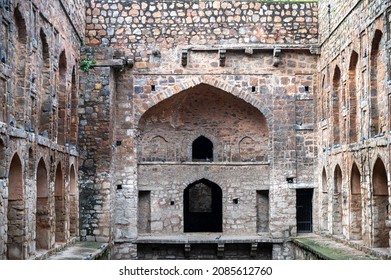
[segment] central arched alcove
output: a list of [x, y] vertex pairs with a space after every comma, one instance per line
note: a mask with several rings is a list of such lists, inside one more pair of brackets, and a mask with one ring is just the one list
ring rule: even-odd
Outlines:
[[206, 179], [202, 179], [189, 185], [184, 191], [184, 232], [222, 232], [222, 190], [218, 185]]
[[[138, 161], [161, 161], [161, 157], [156, 157], [153, 147], [156, 137], [164, 138], [164, 161], [174, 161], [178, 162], [191, 161], [212, 161], [216, 162], [229, 161], [262, 161], [268, 158], [269, 144], [269, 131], [266, 119], [259, 109], [242, 99], [228, 92], [207, 84], [200, 84], [176, 94], [158, 103], [146, 111], [140, 119], [138, 129]], [[249, 157], [249, 150], [245, 148], [245, 142], [241, 139], [253, 139], [254, 146]]]

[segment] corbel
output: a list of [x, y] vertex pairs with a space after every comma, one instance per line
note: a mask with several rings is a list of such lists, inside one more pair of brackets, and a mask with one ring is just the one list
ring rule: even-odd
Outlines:
[[275, 47], [273, 51], [273, 66], [278, 67], [281, 63], [281, 48], [279, 47]]
[[224, 49], [220, 49], [219, 52], [219, 66], [223, 67], [225, 66], [226, 56], [226, 50]]
[[186, 258], [190, 257], [191, 248], [191, 244], [185, 244], [184, 253]]
[[252, 257], [256, 257], [258, 245], [258, 243], [252, 243], [251, 246], [250, 256]]
[[186, 66], [187, 65], [188, 55], [188, 51], [187, 49], [183, 49], [182, 51], [181, 58], [181, 62], [182, 66]]
[[224, 252], [225, 248], [224, 243], [218, 243], [217, 246], [218, 244], [217, 251], [217, 255], [219, 258], [223, 258], [224, 256]]

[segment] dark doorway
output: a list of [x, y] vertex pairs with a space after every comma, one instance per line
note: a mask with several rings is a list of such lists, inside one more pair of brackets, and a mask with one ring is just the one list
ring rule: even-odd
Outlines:
[[195, 139], [192, 145], [192, 160], [195, 161], [213, 161], [213, 143], [207, 138], [203, 136], [199, 136], [196, 140]]
[[313, 189], [297, 189], [296, 192], [296, 207], [297, 213], [296, 211], [297, 227], [297, 232], [302, 233], [308, 232], [312, 232], [312, 205]]
[[222, 232], [222, 189], [216, 184], [204, 178], [189, 185], [184, 191], [184, 232]]

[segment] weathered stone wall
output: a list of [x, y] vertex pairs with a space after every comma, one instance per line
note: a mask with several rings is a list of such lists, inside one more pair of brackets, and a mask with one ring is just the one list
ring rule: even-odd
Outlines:
[[[94, 209], [95, 201], [82, 199], [82, 219], [87, 239], [107, 238], [100, 229], [112, 225], [113, 247], [113, 258], [131, 258], [137, 255], [136, 239], [142, 234], [173, 236], [183, 234], [183, 191], [188, 185], [204, 178], [218, 184], [223, 193], [223, 233], [246, 236], [256, 234], [259, 229], [267, 236], [286, 238], [296, 234], [296, 188], [314, 188], [313, 163], [317, 154], [316, 139], [313, 133], [314, 95], [317, 89], [317, 56], [313, 53], [317, 40], [317, 5], [313, 3], [268, 3], [209, 1], [184, 2], [180, 1], [156, 2], [121, 1], [113, 3], [105, 1], [87, 1], [87, 42], [91, 46], [88, 51], [97, 59], [97, 64], [83, 79], [84, 103], [81, 108], [80, 139], [85, 158], [80, 179], [88, 197], [100, 202], [110, 192], [113, 208], [111, 220], [102, 219], [98, 210]], [[192, 164], [192, 142], [201, 134], [213, 142], [213, 162], [200, 162]], [[257, 190], [269, 190], [266, 199], [258, 200], [268, 204], [268, 214], [258, 217], [264, 205], [259, 205], [257, 213]], [[282, 245], [271, 253], [276, 258], [289, 258], [290, 254]], [[141, 227], [138, 218], [151, 222], [150, 227]], [[149, 207], [151, 212], [145, 216], [137, 213]], [[110, 184], [102, 189], [100, 181]], [[107, 134], [103, 141], [93, 142]], [[111, 100], [104, 92], [112, 93]], [[274, 50], [276, 43], [281, 49]], [[139, 192], [143, 199], [138, 201]], [[106, 67], [111, 65], [111, 73]]]
[[[78, 154], [75, 140], [70, 136], [78, 133], [69, 127], [77, 121], [77, 112], [74, 105], [78, 103], [78, 71], [79, 51], [84, 35], [85, 27], [83, 10], [85, 1], [74, 1], [70, 6], [67, 2], [63, 8], [60, 1], [14, 1], [2, 0], [0, 4], [1, 29], [0, 54], [0, 99], [2, 106], [0, 117], [0, 156], [1, 160], [0, 177], [0, 259], [22, 259], [33, 258], [40, 249], [45, 250], [52, 249], [56, 242], [68, 242], [78, 234], [78, 206], [70, 208], [70, 174], [72, 169], [72, 186], [77, 185]], [[70, 233], [70, 224], [75, 229]], [[18, 209], [18, 215], [15, 215], [14, 209]], [[56, 204], [59, 211], [56, 216]]]
[[[320, 155], [317, 170], [319, 186], [323, 186], [321, 218], [322, 230], [329, 234], [337, 234], [340, 228], [342, 237], [349, 240], [363, 240], [367, 247], [390, 247], [390, 228], [385, 227], [390, 219], [389, 207], [391, 190], [389, 185], [390, 171], [389, 162], [390, 158], [389, 137], [390, 126], [389, 87], [389, 59], [390, 5], [389, 1], [346, 1], [340, 5], [334, 5], [329, 1], [320, 1], [319, 27], [320, 31], [321, 55], [319, 67], [318, 128]], [[387, 198], [383, 199], [375, 191], [380, 187]], [[328, 5], [331, 4], [331, 24], [329, 24]], [[340, 217], [331, 214], [339, 207]], [[337, 175], [338, 167], [342, 171]], [[323, 215], [327, 211], [329, 215]]]
[[[79, 143], [81, 160], [79, 173], [81, 209], [80, 213], [81, 237], [90, 241], [106, 242], [110, 240], [111, 236], [110, 214], [112, 209], [111, 198], [113, 191], [111, 168], [111, 162], [113, 154], [113, 113], [114, 109], [113, 100], [115, 96], [113, 85], [113, 74], [109, 66], [92, 69], [84, 75], [84, 79], [81, 83], [81, 96], [79, 112], [80, 116], [79, 127]], [[112, 56], [114, 55], [110, 52], [92, 52], [88, 48], [86, 52], [94, 56], [97, 60]]]
[[109, 45], [115, 47], [126, 47], [136, 55], [140, 54], [143, 60], [147, 59], [148, 51], [152, 51], [160, 46], [171, 47], [181, 45], [186, 45], [247, 44], [251, 43], [260, 44], [317, 44], [317, 3], [263, 3], [248, 1], [135, 1], [128, 0], [111, 2], [98, 0], [96, 1], [87, 1], [87, 37], [86, 44], [91, 45]]

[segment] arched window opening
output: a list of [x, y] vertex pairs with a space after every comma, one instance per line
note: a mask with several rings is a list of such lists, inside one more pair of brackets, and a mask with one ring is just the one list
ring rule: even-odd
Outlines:
[[358, 141], [359, 131], [357, 120], [357, 82], [356, 84], [357, 76], [357, 70], [358, 54], [354, 51], [352, 52], [349, 68], [349, 114], [350, 118], [349, 133], [349, 142], [354, 143]]
[[361, 175], [359, 170], [356, 164], [353, 164], [351, 174], [351, 188], [350, 212], [351, 210], [350, 217], [351, 222], [350, 227], [350, 238], [353, 240], [362, 240], [362, 206], [361, 183]]
[[40, 159], [36, 172], [37, 192], [36, 215], [36, 245], [37, 249], [50, 249], [50, 218], [49, 195], [49, 191], [48, 174], [47, 170], [46, 165], [43, 159]]
[[213, 161], [213, 143], [207, 138], [203, 136], [199, 136], [196, 140], [195, 139], [192, 145], [192, 160], [195, 161]]
[[21, 161], [18, 155], [15, 154], [11, 162], [9, 170], [8, 193], [8, 201], [7, 218], [8, 222], [7, 227], [7, 259], [23, 259], [24, 257], [23, 251], [24, 229], [24, 214], [25, 216], [24, 208], [24, 189], [23, 170]]
[[374, 165], [372, 183], [373, 187], [373, 230], [374, 234], [373, 241], [373, 247], [389, 247], [389, 229], [385, 225], [386, 221], [388, 218], [388, 182], [386, 169], [382, 161], [379, 157]]
[[222, 189], [216, 184], [204, 178], [189, 185], [184, 191], [184, 232], [222, 232]]
[[332, 215], [333, 221], [332, 220], [333, 226], [333, 234], [336, 235], [340, 235], [343, 233], [342, 230], [343, 212], [342, 214], [342, 173], [341, 169], [339, 165], [337, 165], [334, 172], [334, 183], [333, 204], [333, 217]]
[[333, 144], [340, 144], [341, 140], [340, 131], [340, 88], [341, 73], [340, 70], [338, 66], [337, 65], [334, 72], [333, 81], [332, 101], [333, 123]]
[[371, 95], [370, 93], [371, 103], [371, 125], [370, 130], [372, 138], [373, 137], [379, 134], [384, 128], [381, 127], [380, 120], [379, 103], [378, 88], [379, 76], [378, 78], [380, 59], [380, 51], [379, 53], [380, 43], [383, 35], [380, 30], [376, 30], [372, 43], [371, 47], [370, 64], [371, 65], [370, 72], [370, 87]]

